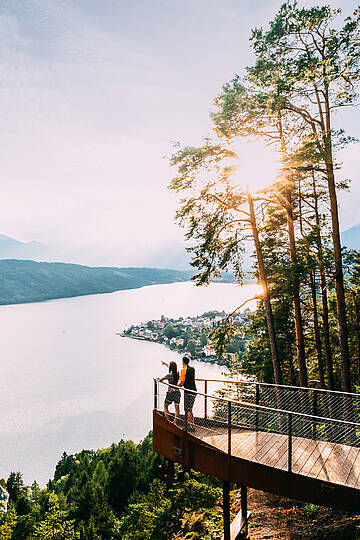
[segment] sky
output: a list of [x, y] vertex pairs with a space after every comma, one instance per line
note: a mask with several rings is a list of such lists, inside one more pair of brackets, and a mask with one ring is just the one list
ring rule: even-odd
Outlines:
[[[0, 232], [24, 241], [36, 241], [55, 246], [65, 259], [84, 264], [130, 266], [179, 266], [184, 257], [183, 232], [174, 222], [177, 198], [166, 188], [173, 174], [168, 159], [175, 141], [197, 145], [211, 129], [209, 113], [213, 108], [213, 100], [224, 84], [253, 61], [249, 40], [251, 28], [267, 24], [283, 2], [276, 0], [0, 0], [0, 134], [0, 175], [2, 182]], [[351, 145], [340, 157], [344, 164], [340, 177], [352, 177], [352, 193], [340, 196], [341, 229], [360, 223], [358, 204], [360, 189], [357, 161], [358, 145]], [[345, 125], [349, 134], [360, 137], [360, 109], [342, 112], [339, 122]], [[358, 3], [350, 0], [327, 2], [316, 0], [316, 4], [331, 3], [350, 15]], [[306, 0], [299, 3], [306, 6], [314, 4]]]

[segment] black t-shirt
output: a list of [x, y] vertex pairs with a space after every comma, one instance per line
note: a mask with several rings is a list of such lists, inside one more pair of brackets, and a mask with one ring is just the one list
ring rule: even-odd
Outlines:
[[184, 388], [196, 391], [197, 390], [195, 382], [195, 368], [193, 367], [187, 366], [186, 375], [185, 377]]

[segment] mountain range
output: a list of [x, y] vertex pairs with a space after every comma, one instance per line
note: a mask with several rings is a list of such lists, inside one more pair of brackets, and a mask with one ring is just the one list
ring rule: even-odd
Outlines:
[[349, 248], [360, 250], [360, 224], [359, 224], [348, 229], [341, 233], [341, 237], [343, 245]]
[[[104, 264], [104, 259], [101, 252], [87, 254], [86, 250], [81, 251], [61, 246], [44, 244], [36, 241], [27, 242], [23, 242], [0, 233], [0, 259], [15, 259], [54, 262], [78, 263], [93, 266], [98, 266]], [[154, 251], [151, 256], [146, 257], [144, 264], [138, 265], [165, 269], [172, 268], [186, 271], [191, 269], [190, 264], [190, 255], [186, 250], [184, 244], [179, 242], [168, 246], [164, 246], [163, 250]], [[360, 249], [360, 224], [352, 227], [342, 232], [341, 235], [343, 245], [353, 249]], [[251, 252], [250, 244], [244, 258], [244, 262], [245, 270], [249, 271], [252, 265]], [[109, 261], [112, 266], [116, 265], [116, 257], [113, 257], [113, 262]], [[105, 260], [108, 261], [108, 258], [105, 254]]]
[[[46, 259], [49, 251], [46, 245], [38, 242], [21, 242], [5, 235], [0, 235], [0, 305], [30, 302], [100, 293], [107, 293], [125, 289], [133, 289], [148, 285], [188, 281], [195, 270], [174, 270], [155, 268], [115, 267], [102, 266], [97, 267], [61, 262], [38, 262], [30, 259]], [[342, 244], [350, 248], [360, 249], [360, 224], [342, 232]], [[235, 278], [230, 274], [224, 274], [221, 281], [231, 282]], [[188, 261], [188, 255], [185, 251], [183, 261]], [[156, 256], [151, 263], [156, 265]], [[167, 259], [162, 259], [161, 264], [165, 263]]]
[[40, 257], [45, 256], [48, 251], [48, 247], [47, 246], [36, 241], [26, 242], [22, 242], [18, 240], [3, 234], [0, 234], [0, 259], [31, 259], [35, 260]]
[[[66, 263], [54, 263], [9, 259], [0, 261], [0, 305], [43, 301], [45, 300], [103, 293], [108, 293], [120, 290], [140, 288], [144, 286], [158, 284], [166, 284], [189, 281], [193, 272], [164, 269], [144, 268], [91, 267]], [[223, 274], [222, 282], [232, 282], [234, 278], [231, 274]]]
[[[85, 246], [74, 247], [52, 243], [48, 244], [35, 241], [23, 242], [4, 234], [0, 234], [0, 259], [15, 259], [54, 262], [62, 262], [93, 266], [123, 266], [119, 261], [124, 259], [123, 253], [119, 253], [108, 246], [94, 246], [90, 249]], [[182, 242], [166, 244], [160, 249], [154, 249], [151, 255], [145, 256], [139, 265], [137, 261], [133, 266], [142, 266], [161, 268], [175, 268], [179, 270], [190, 270], [190, 256], [187, 252]]]
[[148, 285], [189, 281], [191, 272], [148, 268], [126, 268], [92, 267], [63, 263], [51, 263], [9, 259], [0, 261], [0, 304], [10, 304], [41, 301], [51, 299], [71, 297], [99, 293], [107, 293], [119, 290], [139, 288]]

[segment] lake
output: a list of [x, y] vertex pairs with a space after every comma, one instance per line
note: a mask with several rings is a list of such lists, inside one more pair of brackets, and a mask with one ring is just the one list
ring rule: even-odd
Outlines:
[[[53, 475], [55, 466], [63, 452], [73, 453], [84, 449], [104, 448], [124, 437], [139, 442], [151, 428], [153, 377], [162, 376], [165, 371], [159, 360], [176, 360], [180, 366], [181, 356], [159, 344], [120, 337], [116, 334], [130, 325], [164, 316], [175, 317], [200, 314], [211, 309], [230, 311], [245, 300], [254, 296], [259, 290], [258, 286], [251, 284], [240, 287], [234, 284], [213, 284], [208, 287], [196, 287], [191, 283], [179, 283], [168, 285], [158, 285], [112, 293], [56, 300], [41, 303], [0, 306], [0, 326], [3, 334], [0, 343], [1, 365], [0, 422], [0, 477], [7, 477], [11, 470], [22, 471], [26, 484], [36, 479], [42, 486]], [[197, 378], [220, 378], [224, 368], [218, 365], [194, 362]], [[247, 304], [250, 308], [255, 306], [254, 301]]]

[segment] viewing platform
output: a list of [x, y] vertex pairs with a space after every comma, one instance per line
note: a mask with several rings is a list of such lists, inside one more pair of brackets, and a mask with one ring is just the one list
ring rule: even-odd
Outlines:
[[[197, 387], [202, 387], [203, 392], [197, 391], [193, 409], [194, 417], [194, 432], [187, 417], [181, 414], [176, 425], [164, 415], [164, 399], [169, 386], [154, 379], [153, 443], [155, 451], [173, 462], [220, 479], [224, 482], [224, 539], [236, 538], [237, 532], [230, 533], [229, 494], [229, 483], [241, 484], [242, 488], [242, 515], [247, 517], [246, 488], [249, 487], [298, 500], [360, 513], [360, 395], [326, 390], [240, 381], [197, 380]], [[190, 392], [179, 387], [181, 394], [181, 411], [184, 403], [184, 392]], [[242, 518], [240, 528], [246, 526], [246, 519]]]

